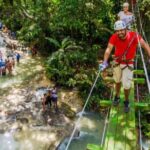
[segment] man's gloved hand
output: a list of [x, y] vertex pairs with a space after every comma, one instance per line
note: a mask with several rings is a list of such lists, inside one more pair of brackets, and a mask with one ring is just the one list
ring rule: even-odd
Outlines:
[[108, 67], [108, 65], [107, 61], [103, 61], [103, 63], [99, 64], [99, 70], [102, 71]]

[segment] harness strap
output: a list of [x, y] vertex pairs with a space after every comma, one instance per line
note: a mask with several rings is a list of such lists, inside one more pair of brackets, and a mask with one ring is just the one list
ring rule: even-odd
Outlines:
[[135, 69], [127, 64], [126, 65], [126, 66], [120, 69], [122, 70], [126, 69], [128, 67], [129, 70], [132, 71]]
[[[134, 68], [128, 64], [131, 62], [133, 62], [133, 59], [132, 59], [130, 60], [129, 60], [125, 62], [125, 66], [122, 68], [120, 69], [123, 70], [128, 67], [129, 70], [133, 71]], [[117, 67], [122, 63], [118, 62], [117, 63], [113, 65], [113, 67]]]

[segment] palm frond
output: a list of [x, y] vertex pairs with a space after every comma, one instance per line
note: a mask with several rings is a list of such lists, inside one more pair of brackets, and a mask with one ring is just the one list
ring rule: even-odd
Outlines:
[[56, 47], [60, 48], [60, 43], [55, 39], [49, 37], [45, 37], [46, 41], [47, 40]]

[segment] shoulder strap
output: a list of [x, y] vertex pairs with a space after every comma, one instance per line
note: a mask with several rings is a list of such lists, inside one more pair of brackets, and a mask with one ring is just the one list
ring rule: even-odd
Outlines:
[[128, 51], [131, 46], [131, 45], [136, 37], [137, 35], [137, 33], [135, 33], [132, 39], [128, 45], [122, 56], [126, 56], [126, 55]]

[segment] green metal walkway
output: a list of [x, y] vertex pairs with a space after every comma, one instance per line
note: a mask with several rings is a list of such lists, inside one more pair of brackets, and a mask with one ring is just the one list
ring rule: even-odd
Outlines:
[[[140, 105], [135, 103], [134, 100], [134, 82], [133, 84], [130, 93], [130, 111], [127, 113], [124, 112], [124, 106], [123, 102], [124, 94], [123, 90], [121, 90], [121, 101], [119, 105], [117, 106], [112, 106], [111, 101], [102, 101], [100, 102], [101, 104], [106, 106], [110, 106], [111, 109], [110, 110], [108, 123], [107, 130], [105, 135], [105, 139], [103, 147], [97, 146], [99, 145], [88, 144], [87, 147], [88, 150], [137, 150], [138, 137], [136, 129], [135, 114], [136, 109], [135, 108], [139, 106], [140, 108]], [[144, 79], [135, 79], [132, 81], [140, 83], [144, 83]], [[138, 71], [137, 75], [139, 73]]]

